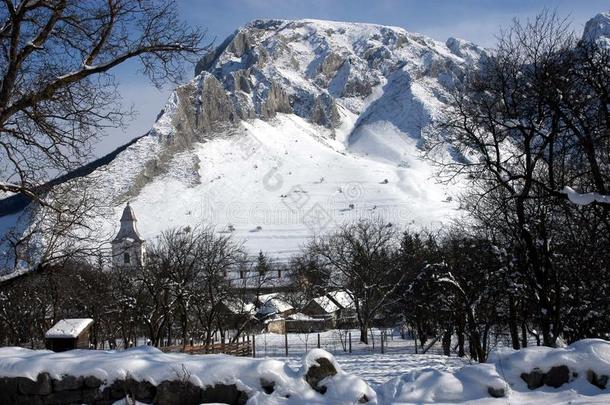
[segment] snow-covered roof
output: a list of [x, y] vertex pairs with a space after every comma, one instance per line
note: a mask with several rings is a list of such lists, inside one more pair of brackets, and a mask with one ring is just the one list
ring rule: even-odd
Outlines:
[[326, 313], [331, 313], [335, 312], [341, 308], [327, 296], [322, 296], [320, 297], [314, 298], [313, 301], [319, 305]]
[[271, 293], [267, 294], [262, 294], [258, 296], [258, 301], [262, 303], [264, 303], [273, 298], [277, 297], [280, 294], [276, 293]]
[[290, 286], [293, 282], [292, 278], [286, 276], [279, 277], [275, 271], [270, 271], [268, 275], [262, 276], [255, 272], [248, 272], [243, 278], [239, 271], [232, 271], [227, 274], [227, 277], [232, 287], [247, 289], [257, 289], [262, 287], [271, 288], [278, 288]]
[[323, 296], [312, 299], [316, 303], [327, 313], [332, 313], [345, 308], [353, 308], [353, 301], [349, 295], [345, 292], [341, 291], [332, 291]]
[[59, 321], [51, 328], [45, 333], [45, 338], [76, 338], [88, 327], [93, 323], [93, 319], [89, 318], [75, 318], [73, 319], [64, 319]]
[[277, 314], [285, 312], [293, 309], [293, 307], [288, 303], [278, 298], [272, 298], [267, 300], [257, 312], [261, 315], [266, 315]]
[[235, 298], [233, 299], [229, 299], [224, 302], [225, 306], [228, 310], [234, 314], [255, 314], [255, 305], [252, 303], [246, 303], [240, 299]]
[[309, 321], [313, 321], [324, 322], [324, 319], [322, 319], [314, 318], [302, 313], [296, 313], [291, 315], [290, 315], [286, 318], [289, 320]]
[[353, 308], [354, 306], [353, 300], [347, 292], [343, 291], [332, 291], [327, 294], [329, 297], [343, 308]]

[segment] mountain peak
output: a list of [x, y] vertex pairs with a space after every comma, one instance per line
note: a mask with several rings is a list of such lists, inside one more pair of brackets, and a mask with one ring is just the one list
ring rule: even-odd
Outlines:
[[583, 36], [583, 40], [591, 41], [595, 41], [599, 39], [610, 41], [610, 11], [604, 12], [598, 14], [589, 20], [585, 25]]
[[358, 115], [364, 110], [364, 100], [372, 94], [375, 88], [388, 82], [393, 74], [401, 71], [412, 78], [434, 77], [440, 84], [439, 92], [448, 87], [461, 75], [462, 66], [476, 62], [485, 51], [470, 42], [455, 40], [444, 44], [419, 34], [412, 34], [401, 28], [370, 24], [305, 19], [301, 20], [253, 20], [239, 29], [199, 61], [195, 72], [201, 87], [221, 85], [226, 90], [236, 117], [240, 119], [271, 118], [278, 112], [294, 113], [315, 123], [330, 128], [337, 128], [340, 124], [338, 109], [343, 108]]

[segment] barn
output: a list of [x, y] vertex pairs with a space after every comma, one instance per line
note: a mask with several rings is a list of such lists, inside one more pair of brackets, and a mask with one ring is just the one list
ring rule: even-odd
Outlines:
[[76, 349], [90, 349], [90, 333], [93, 323], [93, 319], [87, 318], [77, 318], [75, 319], [64, 319], [59, 321], [45, 333], [45, 345], [47, 349], [57, 352], [61, 352]]

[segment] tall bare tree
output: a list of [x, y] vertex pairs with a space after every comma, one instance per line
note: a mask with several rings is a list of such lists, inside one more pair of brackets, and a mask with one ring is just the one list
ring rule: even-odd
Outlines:
[[353, 300], [360, 329], [360, 339], [363, 343], [368, 344], [368, 331], [377, 315], [392, 302], [394, 291], [401, 282], [405, 274], [398, 271], [393, 255], [397, 242], [396, 231], [392, 225], [378, 221], [370, 221], [362, 220], [356, 223], [345, 225], [333, 233], [316, 239], [309, 244], [309, 249], [313, 254], [317, 255], [329, 273], [327, 288], [343, 291]]
[[[514, 284], [525, 286], [522, 306], [526, 308], [531, 320], [540, 329], [544, 345], [554, 345], [564, 330], [563, 310], [566, 298], [573, 293], [567, 284], [581, 268], [566, 266], [565, 247], [572, 245], [596, 243], [596, 234], [605, 236], [609, 233], [607, 214], [610, 205], [602, 203], [608, 188], [608, 147], [610, 140], [608, 129], [608, 90], [610, 86], [610, 76], [607, 64], [609, 49], [598, 44], [576, 39], [567, 21], [548, 11], [544, 12], [523, 24], [516, 21], [510, 29], [501, 34], [496, 52], [483, 62], [480, 68], [470, 72], [463, 84], [455, 89], [451, 104], [437, 134], [440, 145], [455, 149], [462, 158], [442, 163], [442, 171], [450, 176], [463, 174], [472, 184], [464, 203], [483, 229], [492, 229], [512, 252], [511, 270], [518, 276]], [[592, 192], [599, 197], [588, 206], [578, 207], [569, 201], [579, 197], [565, 192], [566, 187], [574, 187], [583, 192]], [[605, 263], [603, 249], [592, 255], [599, 264]], [[513, 345], [517, 345], [516, 328], [512, 325]]]
[[38, 201], [43, 191], [38, 186], [49, 177], [71, 170], [89, 158], [92, 144], [108, 127], [122, 126], [131, 112], [121, 107], [117, 86], [112, 69], [129, 60], [139, 60], [141, 70], [158, 86], [166, 80], [179, 78], [183, 61], [201, 51], [202, 32], [180, 22], [174, 1], [168, 0], [133, 1], [129, 0], [5, 0], [0, 8], [0, 179], [0, 191], [23, 193]]

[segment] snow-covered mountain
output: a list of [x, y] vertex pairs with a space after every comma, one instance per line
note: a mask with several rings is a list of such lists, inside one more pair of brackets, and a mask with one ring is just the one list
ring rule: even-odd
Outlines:
[[[277, 257], [289, 257], [312, 236], [346, 221], [362, 217], [381, 217], [394, 224], [436, 227], [460, 213], [453, 199], [460, 185], [445, 186], [436, 182], [432, 165], [421, 158], [431, 124], [441, 117], [449, 89], [463, 77], [465, 68], [484, 58], [487, 52], [473, 43], [451, 38], [444, 43], [398, 28], [368, 24], [307, 20], [256, 20], [237, 30], [212, 52], [202, 58], [196, 66], [195, 78], [175, 90], [148, 134], [129, 145], [87, 176], [97, 181], [96, 195], [111, 206], [111, 216], [98, 218], [95, 226], [106, 239], [116, 232], [122, 207], [130, 200], [143, 237], [151, 239], [165, 229], [177, 226], [214, 224], [219, 232], [232, 232], [253, 254], [261, 250]], [[5, 211], [0, 220], [0, 232], [4, 232], [22, 218], [19, 213]]]
[[610, 11], [608, 12], [603, 12], [598, 14], [587, 22], [585, 26], [582, 38], [589, 41], [602, 41], [610, 47]]

